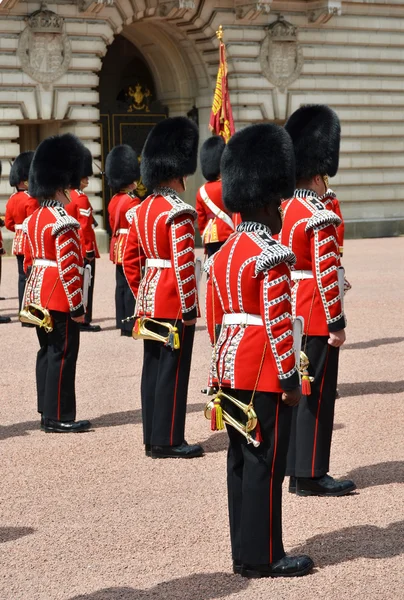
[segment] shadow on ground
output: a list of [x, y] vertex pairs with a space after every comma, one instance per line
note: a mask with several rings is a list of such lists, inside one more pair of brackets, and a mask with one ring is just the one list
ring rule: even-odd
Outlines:
[[0, 527], [0, 543], [3, 543], [16, 540], [27, 535], [34, 533], [36, 529], [29, 527]]
[[356, 468], [349, 473], [348, 472], [347, 478], [354, 480], [359, 489], [383, 485], [387, 485], [393, 483], [404, 483], [404, 461], [390, 461]]
[[[131, 424], [138, 424], [142, 423], [141, 410], [139, 409], [112, 413], [93, 418], [91, 420], [92, 425], [97, 428], [121, 426]], [[27, 436], [29, 432], [40, 429], [39, 415], [37, 420], [33, 421], [22, 422], [4, 426], [0, 426], [0, 441], [13, 437]], [[206, 403], [188, 404], [187, 411], [188, 414], [198, 412], [202, 413]]]
[[396, 394], [404, 392], [404, 380], [397, 381], [373, 381], [353, 383], [338, 384], [338, 389], [341, 397], [345, 398], [349, 397], [376, 394]]
[[390, 524], [386, 528], [368, 525], [355, 526], [324, 534], [320, 534], [308, 539], [307, 542], [293, 549], [290, 554], [301, 553], [310, 555], [318, 567], [330, 566], [360, 558], [381, 559], [398, 556], [404, 552], [404, 520]]
[[404, 337], [394, 337], [390, 338], [382, 338], [371, 340], [364, 342], [355, 342], [357, 343], [344, 344], [343, 348], [344, 350], [363, 349], [367, 349], [381, 346], [391, 344], [399, 343], [404, 341]]
[[106, 588], [92, 593], [75, 596], [69, 600], [189, 600], [212, 600], [216, 598], [222, 598], [247, 589], [248, 585], [248, 580], [225, 573], [217, 573], [195, 574], [161, 583], [151, 588], [144, 590], [126, 587], [120, 587]]

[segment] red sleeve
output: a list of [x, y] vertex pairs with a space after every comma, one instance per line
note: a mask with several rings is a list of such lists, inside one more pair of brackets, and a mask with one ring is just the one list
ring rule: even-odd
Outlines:
[[15, 223], [13, 213], [13, 206], [14, 202], [12, 197], [11, 196], [6, 205], [5, 218], [5, 225], [7, 229], [14, 232], [15, 230]]
[[207, 327], [211, 343], [213, 345], [215, 340], [214, 333], [214, 325], [221, 326], [224, 313], [224, 311], [217, 293], [217, 283], [216, 276], [214, 272], [214, 263], [213, 261], [209, 271], [209, 277], [207, 282], [206, 297], [205, 301], [206, 303], [206, 315]]
[[81, 254], [80, 238], [77, 229], [69, 229], [62, 230], [55, 238], [56, 254], [59, 276], [68, 300], [71, 317], [77, 317], [83, 315], [85, 311], [84, 309], [82, 293], [82, 276], [83, 260]]
[[38, 201], [34, 198], [30, 196], [27, 200], [26, 209], [26, 217], [30, 216], [39, 206]]
[[31, 246], [28, 235], [23, 231], [24, 240], [23, 244], [24, 250], [24, 261], [23, 268], [25, 273], [27, 273], [28, 269], [31, 267], [33, 262]]
[[138, 221], [136, 213], [135, 214], [131, 226], [130, 226], [123, 254], [123, 261], [122, 261], [124, 273], [135, 299], [137, 298], [139, 285], [142, 278], [142, 268], [145, 264], [145, 255], [142, 247], [139, 243], [138, 229]]
[[92, 228], [93, 220], [92, 207], [86, 194], [80, 194], [76, 200], [77, 206], [77, 218], [80, 224], [80, 235], [83, 237], [85, 252], [90, 255], [94, 255], [95, 251], [95, 233], [93, 227]]
[[344, 255], [343, 254], [344, 238], [344, 222], [340, 206], [340, 204], [337, 198], [334, 198], [333, 203], [333, 208], [334, 212], [338, 215], [341, 220], [341, 224], [337, 227], [337, 233], [339, 248], [340, 256]]
[[198, 311], [197, 294], [195, 274], [195, 232], [193, 219], [190, 214], [185, 213], [174, 217], [169, 226], [169, 231], [171, 246], [171, 259], [177, 285], [177, 290], [180, 301], [183, 320], [191, 320], [197, 317]]
[[323, 306], [329, 331], [338, 331], [345, 328], [345, 318], [343, 312], [338, 282], [339, 252], [337, 241], [336, 227], [332, 224], [328, 224], [314, 228], [309, 231], [311, 245], [312, 261], [312, 270], [315, 277]]
[[260, 311], [265, 327], [269, 342], [269, 346], [275, 362], [281, 387], [286, 391], [299, 387], [299, 376], [296, 365], [293, 341], [292, 316], [290, 284], [290, 274], [286, 272], [287, 268], [284, 264], [283, 268], [276, 267], [264, 272], [261, 282], [260, 303]]
[[206, 212], [205, 207], [206, 206], [201, 197], [198, 190], [196, 197], [196, 203], [197, 219], [198, 227], [201, 237], [206, 227], [208, 221]]

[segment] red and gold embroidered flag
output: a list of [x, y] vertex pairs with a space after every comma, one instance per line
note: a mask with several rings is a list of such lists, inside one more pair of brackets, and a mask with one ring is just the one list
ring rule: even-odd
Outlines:
[[220, 59], [219, 66], [209, 124], [209, 128], [214, 134], [223, 136], [226, 144], [235, 131], [228, 86], [228, 74], [225, 45], [222, 40], [222, 26], [220, 26], [217, 36], [220, 42], [219, 53]]

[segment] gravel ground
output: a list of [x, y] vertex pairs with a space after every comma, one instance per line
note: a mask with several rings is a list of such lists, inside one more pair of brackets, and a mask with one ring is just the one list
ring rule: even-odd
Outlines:
[[226, 433], [212, 433], [202, 413], [204, 399], [199, 390], [205, 386], [210, 353], [202, 319], [198, 325], [190, 387], [186, 439], [204, 444], [206, 457], [189, 461], [146, 459], [142, 448], [139, 385], [143, 344], [120, 336], [114, 328], [113, 311], [114, 269], [105, 255], [97, 264], [95, 319], [103, 328], [103, 333], [82, 335], [78, 367], [78, 418], [91, 418], [95, 431], [79, 435], [47, 435], [40, 431], [36, 405], [34, 370], [37, 342], [35, 330], [22, 328], [16, 321], [17, 262], [13, 258], [4, 259], [1, 291], [0, 314], [13, 316], [13, 324], [1, 326], [0, 444], [2, 455], [0, 512], [0, 600], [205, 600], [219, 598], [290, 599], [309, 600], [321, 598], [389, 600], [403, 598], [403, 570], [400, 555], [404, 552], [403, 473], [402, 403], [404, 394], [403, 238], [347, 241], [345, 267], [353, 288], [345, 299], [349, 323], [347, 343], [341, 355], [340, 379], [331, 462], [333, 476], [351, 476], [359, 486], [356, 494], [342, 499], [300, 498], [284, 493], [284, 538], [287, 552], [308, 552], [317, 564], [314, 573], [301, 579], [248, 580], [232, 575], [225, 485]]

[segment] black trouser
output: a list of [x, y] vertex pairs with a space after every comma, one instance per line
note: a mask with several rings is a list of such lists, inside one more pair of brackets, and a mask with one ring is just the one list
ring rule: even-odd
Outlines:
[[[334, 418], [334, 411], [338, 370], [339, 349], [328, 345], [328, 336], [307, 336], [307, 343], [305, 351], [310, 361], [309, 374], [315, 378], [311, 385], [311, 394], [307, 396], [302, 396], [298, 406], [293, 409], [293, 417], [287, 466], [287, 475], [307, 478], [324, 476], [328, 471]], [[305, 346], [305, 338], [303, 338], [303, 350]]]
[[[254, 399], [254, 407], [259, 420], [263, 441], [257, 448], [247, 442], [245, 438], [231, 426], [227, 426], [230, 443], [228, 451], [227, 466], [228, 499], [231, 541], [233, 560], [250, 565], [267, 565], [280, 559], [285, 555], [282, 539], [282, 484], [285, 474], [287, 453], [292, 417], [292, 409], [282, 402], [281, 394], [266, 392], [256, 392]], [[252, 391], [228, 390], [230, 394], [247, 404], [251, 401]], [[229, 401], [223, 399], [222, 407], [239, 421], [241, 412]]]
[[205, 246], [206, 252], [208, 257], [212, 256], [215, 253], [219, 250], [224, 243], [225, 242], [214, 242], [210, 243], [207, 243]]
[[40, 349], [37, 354], [36, 371], [38, 410], [44, 417], [61, 421], [75, 420], [76, 412], [75, 379], [80, 336], [80, 325], [72, 320], [69, 314], [56, 311], [50, 311], [53, 319], [53, 331], [47, 334], [43, 328], [37, 327], [37, 333], [40, 345]]
[[123, 319], [133, 316], [135, 309], [135, 300], [131, 290], [124, 274], [122, 265], [116, 265], [116, 281], [115, 298], [116, 320], [116, 328], [122, 330], [131, 332], [133, 327], [133, 321], [122, 323]]
[[[195, 326], [184, 326], [182, 322], [176, 322], [179, 331], [180, 345], [179, 350], [171, 350], [161, 342], [150, 340], [144, 340], [144, 356], [141, 385], [142, 414], [144, 443], [153, 445], [166, 446], [174, 446], [179, 445], [184, 441], [184, 437], [187, 397], [193, 345]], [[156, 327], [155, 331], [166, 336], [167, 329]], [[163, 320], [174, 324], [175, 320], [165, 319]]]
[[21, 310], [24, 297], [25, 286], [26, 282], [26, 275], [24, 271], [24, 255], [16, 255], [18, 267], [18, 290], [19, 306], [19, 310]]
[[90, 324], [92, 320], [93, 304], [94, 284], [95, 280], [96, 264], [96, 258], [91, 261], [85, 258], [84, 261], [84, 266], [90, 265], [91, 269], [91, 280], [90, 285], [88, 289], [88, 298], [85, 316], [85, 323]]

